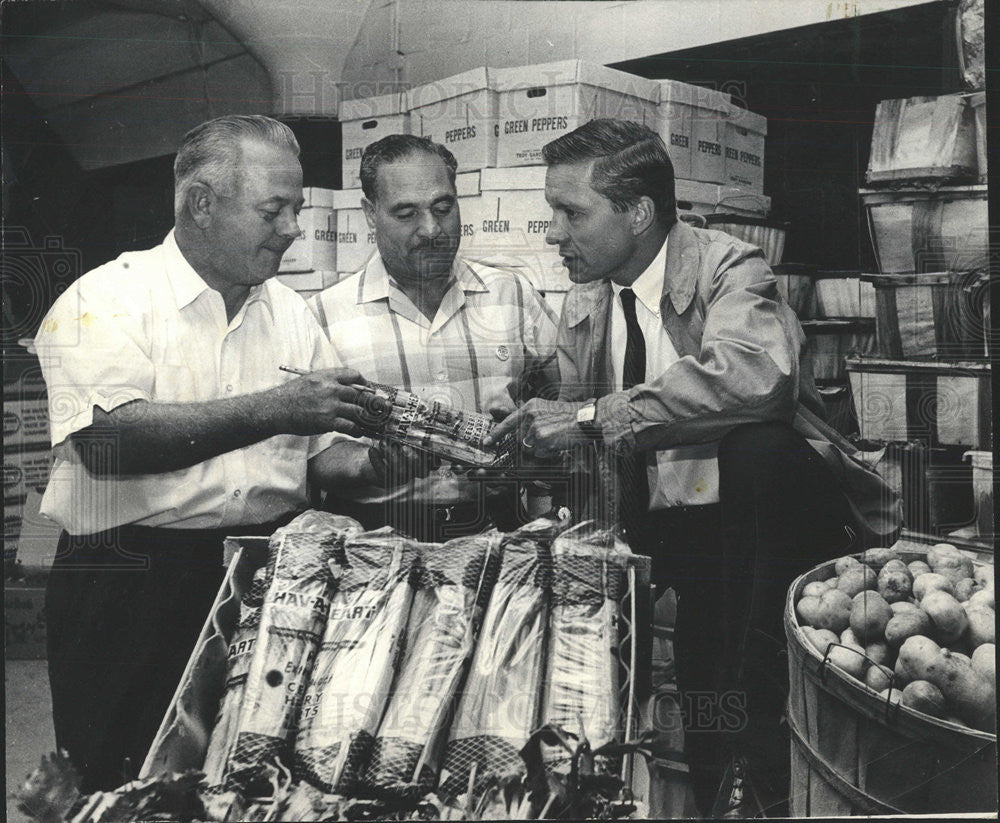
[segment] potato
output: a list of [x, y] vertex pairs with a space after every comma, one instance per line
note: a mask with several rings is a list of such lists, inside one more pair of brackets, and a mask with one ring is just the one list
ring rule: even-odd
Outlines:
[[913, 594], [917, 601], [921, 601], [929, 592], [938, 590], [945, 591], [954, 597], [955, 591], [953, 580], [944, 575], [931, 572], [932, 573], [926, 573], [914, 578], [912, 586]]
[[945, 698], [939, 688], [928, 681], [918, 680], [908, 684], [903, 688], [900, 702], [904, 705], [921, 712], [936, 717], [943, 716], [945, 709]]
[[973, 577], [976, 582], [983, 587], [992, 590], [994, 587], [994, 565], [993, 562], [976, 566], [973, 573]]
[[960, 602], [968, 600], [973, 593], [981, 588], [972, 577], [966, 577], [956, 582], [955, 587], [956, 597]]
[[896, 614], [888, 622], [885, 629], [885, 638], [888, 644], [894, 648], [899, 648], [909, 637], [918, 636], [925, 636], [930, 633], [932, 625], [930, 618], [922, 609], [917, 608], [912, 611], [908, 611]]
[[942, 643], [947, 644], [959, 640], [968, 627], [969, 621], [965, 611], [954, 597], [946, 591], [938, 590], [927, 593], [922, 599], [920, 605], [930, 618], [933, 625], [933, 633]]
[[939, 543], [930, 547], [927, 552], [926, 561], [932, 570], [936, 571], [938, 565], [945, 556], [953, 555], [961, 555], [960, 551], [954, 545], [946, 543]]
[[879, 696], [882, 700], [886, 700], [890, 703], [897, 704], [901, 702], [901, 690], [897, 689], [890, 689], [886, 688], [879, 692]]
[[864, 681], [867, 686], [878, 692], [888, 688], [893, 679], [893, 670], [887, 666], [881, 665], [874, 665], [869, 667], [865, 673]]
[[830, 663], [856, 679], [862, 679], [865, 664], [865, 660], [861, 653], [862, 649], [858, 647], [838, 646], [830, 649], [828, 656]]
[[827, 629], [838, 634], [848, 627], [850, 620], [851, 599], [843, 592], [839, 590], [829, 590], [820, 597], [815, 619], [813, 626], [820, 629]]
[[887, 574], [884, 568], [877, 581], [877, 589], [879, 593], [887, 603], [906, 601], [912, 595], [912, 580], [908, 572], [890, 571]]
[[883, 639], [886, 626], [892, 615], [892, 611], [885, 599], [877, 592], [867, 590], [860, 593], [853, 598], [850, 616], [850, 626], [856, 636], [863, 642]]
[[820, 601], [819, 596], [803, 596], [796, 604], [796, 613], [801, 623], [809, 627], [813, 627], [817, 619], [819, 611]]
[[996, 616], [994, 610], [984, 606], [978, 606], [967, 610], [968, 625], [966, 633], [966, 639], [973, 650], [984, 644], [995, 644], [996, 636], [995, 637]]
[[931, 564], [934, 572], [945, 575], [951, 579], [953, 583], [957, 583], [964, 578], [968, 577], [972, 577], [974, 571], [971, 559], [964, 555], [960, 554], [946, 554], [939, 559], [937, 565]]
[[993, 588], [985, 588], [975, 593], [969, 598], [967, 608], [972, 609], [984, 606], [995, 610], [995, 598]]
[[889, 603], [894, 615], [908, 612], [919, 611], [919, 607], [913, 601], [898, 601], [900, 602]]
[[886, 642], [879, 640], [880, 641], [870, 642], [865, 646], [865, 652], [868, 657], [874, 664], [887, 666], [894, 662], [892, 651]]
[[850, 567], [841, 574], [837, 586], [838, 590], [845, 592], [850, 598], [863, 591], [876, 589], [877, 583], [877, 575], [870, 567], [860, 564]]
[[836, 589], [839, 581], [839, 576], [835, 576], [825, 581], [829, 589]]
[[879, 571], [879, 575], [883, 572], [898, 571], [903, 572], [912, 578], [912, 574], [904, 561], [900, 559], [890, 559]]
[[830, 643], [839, 643], [840, 639], [834, 632], [824, 629], [813, 629], [808, 636], [809, 642], [819, 651], [821, 655], [825, 655]]
[[996, 647], [994, 643], [985, 643], [976, 648], [971, 657], [971, 662], [974, 669], [991, 683], [995, 692], [996, 684]]
[[862, 648], [864, 644], [857, 636], [851, 628], [849, 627], [840, 634], [839, 642], [840, 642], [846, 645], [855, 646]]
[[805, 585], [802, 590], [802, 596], [807, 596], [818, 597], [828, 590], [828, 587], [825, 582], [815, 581]]
[[901, 687], [913, 679], [907, 668], [901, 658], [897, 657], [893, 670], [896, 686]]
[[931, 572], [932, 570], [930, 566], [924, 561], [917, 560], [906, 564], [911, 574], [914, 579], [922, 574]]
[[927, 679], [927, 667], [936, 660], [942, 648], [926, 635], [914, 635], [906, 639], [901, 645], [895, 669], [897, 673], [904, 675], [907, 681]]
[[861, 565], [860, 561], [856, 557], [848, 555], [840, 558], [835, 561], [834, 569], [837, 575], [842, 575], [847, 568], [854, 566]]
[[862, 553], [858, 559], [861, 563], [869, 566], [878, 573], [889, 561], [896, 560], [900, 560], [899, 554], [894, 550], [887, 548], [872, 548]]
[[907, 675], [909, 680], [927, 680], [940, 690], [952, 711], [968, 725], [984, 731], [991, 731], [995, 726], [995, 697], [994, 690], [984, 676], [980, 675], [964, 657], [941, 648], [929, 638], [917, 636], [907, 639], [901, 647], [897, 665]]

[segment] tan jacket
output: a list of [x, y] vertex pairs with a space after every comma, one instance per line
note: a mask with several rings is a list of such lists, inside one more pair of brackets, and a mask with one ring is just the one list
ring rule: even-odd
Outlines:
[[779, 294], [776, 281], [760, 250], [721, 232], [693, 228], [680, 221], [670, 230], [660, 309], [663, 325], [680, 358], [661, 374], [626, 391], [612, 392], [610, 330], [611, 285], [607, 280], [575, 286], [566, 297], [560, 322], [558, 351], [562, 385], [560, 399], [577, 401], [597, 397], [597, 415], [607, 447], [619, 452], [633, 448], [648, 452], [680, 445], [717, 441], [738, 424], [782, 419], [792, 424], [830, 465], [854, 509], [857, 521], [868, 541], [894, 542], [902, 521], [900, 501], [879, 476], [863, 464], [856, 449], [823, 421], [823, 407], [812, 377], [812, 362], [804, 352], [805, 337], [796, 317]]

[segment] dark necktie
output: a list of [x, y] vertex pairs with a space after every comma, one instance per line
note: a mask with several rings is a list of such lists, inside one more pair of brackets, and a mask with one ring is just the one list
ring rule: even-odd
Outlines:
[[[639, 528], [648, 510], [649, 492], [645, 456], [641, 451], [620, 455], [619, 464], [620, 492], [619, 497], [620, 522], [634, 550], [638, 547], [634, 543], [639, 534]], [[626, 390], [645, 381], [646, 361], [645, 341], [636, 315], [636, 296], [631, 289], [625, 288], [620, 294], [626, 324], [627, 336], [621, 387]]]

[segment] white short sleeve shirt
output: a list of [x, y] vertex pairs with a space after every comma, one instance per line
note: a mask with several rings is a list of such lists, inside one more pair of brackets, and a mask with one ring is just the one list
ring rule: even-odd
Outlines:
[[125, 524], [174, 528], [218, 528], [268, 522], [305, 505], [307, 459], [327, 447], [334, 437], [276, 436], [175, 472], [99, 479], [88, 473], [66, 439], [91, 425], [95, 405], [107, 411], [136, 399], [174, 403], [199, 402], [265, 390], [294, 377], [278, 369], [282, 365], [313, 370], [340, 364], [302, 297], [273, 279], [253, 289], [238, 314], [228, 322], [222, 296], [207, 285], [184, 258], [171, 232], [160, 246], [144, 251], [127, 253], [83, 276], [61, 295], [42, 323], [35, 342], [48, 390], [50, 423], [55, 462], [41, 510], [72, 534], [89, 534]]

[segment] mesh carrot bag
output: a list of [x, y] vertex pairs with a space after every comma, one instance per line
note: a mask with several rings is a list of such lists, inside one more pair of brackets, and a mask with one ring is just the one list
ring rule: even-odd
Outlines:
[[333, 598], [323, 640], [303, 699], [294, 750], [294, 775], [325, 792], [349, 795], [355, 791], [360, 773], [368, 759], [379, 722], [385, 708], [410, 609], [419, 544], [388, 527], [350, 538], [344, 546], [345, 566]]
[[[618, 668], [618, 606], [623, 590], [628, 552], [611, 531], [599, 528], [587, 521], [563, 533], [553, 543], [552, 605], [549, 620], [546, 659], [546, 678], [541, 722], [560, 726], [570, 733], [585, 736], [593, 750], [617, 738], [620, 724]], [[564, 748], [542, 744], [542, 757], [548, 769], [564, 771], [569, 769], [570, 759]], [[595, 769], [610, 773], [618, 766], [605, 758], [595, 758]]]
[[422, 544], [417, 586], [408, 624], [408, 643], [385, 714], [377, 732], [370, 763], [365, 773], [365, 783], [372, 792], [381, 797], [411, 797], [430, 789], [436, 780], [438, 760], [446, 735], [448, 718], [464, 667], [472, 652], [477, 605], [489, 594], [491, 570], [495, 574], [495, 558], [500, 534], [492, 532], [483, 535], [457, 538], [445, 544]]
[[350, 519], [317, 512], [307, 512], [271, 536], [268, 568], [270, 583], [262, 607], [258, 637], [252, 653], [235, 745], [227, 767], [226, 787], [250, 794], [261, 790], [261, 768], [282, 760], [289, 766], [288, 742], [293, 733], [299, 707], [325, 626], [335, 585], [335, 571], [346, 537], [363, 531], [358, 523]]
[[480, 797], [489, 782], [525, 774], [525, 764], [520, 753], [538, 722], [544, 659], [544, 645], [551, 566], [549, 545], [557, 530], [554, 521], [538, 520], [504, 536], [501, 545], [502, 554], [497, 582], [491, 596], [448, 739], [442, 771], [441, 792], [454, 799], [468, 790], [471, 778], [474, 797]]

